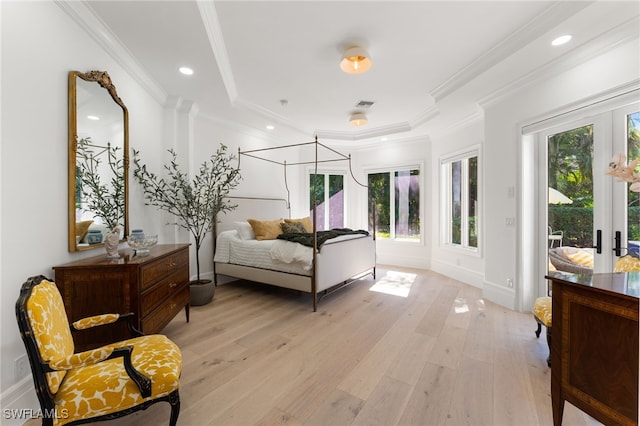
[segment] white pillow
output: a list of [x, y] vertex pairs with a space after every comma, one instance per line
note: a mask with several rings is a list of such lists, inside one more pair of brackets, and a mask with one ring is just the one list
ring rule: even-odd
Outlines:
[[252, 227], [247, 221], [239, 221], [234, 223], [235, 228], [239, 235], [241, 240], [252, 240], [256, 239], [256, 237]]

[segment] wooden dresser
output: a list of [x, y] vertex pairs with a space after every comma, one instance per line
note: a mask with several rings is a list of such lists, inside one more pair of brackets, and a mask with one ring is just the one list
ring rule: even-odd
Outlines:
[[[133, 312], [135, 316], [134, 326], [147, 335], [160, 332], [184, 306], [187, 323], [189, 319], [189, 244], [168, 244], [152, 246], [149, 256], [137, 257], [131, 249], [120, 250], [120, 259], [108, 259], [105, 254], [54, 267], [56, 283], [62, 295], [68, 318], [70, 323], [85, 317], [107, 313], [123, 313]], [[120, 324], [72, 332], [77, 352], [131, 337], [124, 324]]]
[[568, 401], [604, 424], [638, 425], [639, 326], [640, 273], [608, 273], [580, 275], [552, 272], [547, 277], [552, 283], [551, 391], [554, 425], [561, 425], [564, 403]]

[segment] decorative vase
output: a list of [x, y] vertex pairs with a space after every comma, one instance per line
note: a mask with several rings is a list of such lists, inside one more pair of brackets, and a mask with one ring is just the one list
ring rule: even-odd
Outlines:
[[119, 226], [116, 226], [105, 235], [104, 245], [107, 252], [107, 258], [114, 259], [119, 257], [118, 247], [120, 238]]

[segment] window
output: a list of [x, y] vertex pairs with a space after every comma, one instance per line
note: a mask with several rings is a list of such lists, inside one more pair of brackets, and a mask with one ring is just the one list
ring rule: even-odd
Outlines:
[[312, 174], [309, 175], [309, 207], [311, 215], [313, 215], [314, 198], [316, 203], [316, 227], [318, 231], [335, 228], [340, 228], [344, 227], [344, 211], [345, 207], [344, 190], [344, 174]]
[[373, 231], [373, 222], [372, 205], [376, 206], [376, 237], [399, 240], [420, 241], [421, 236], [420, 227], [420, 171], [417, 167], [390, 171], [368, 174], [369, 224], [369, 230]]
[[441, 212], [444, 243], [463, 248], [477, 250], [478, 246], [478, 231], [479, 227], [478, 212], [478, 150], [474, 150], [445, 159], [441, 163], [441, 179], [442, 183], [441, 192]]

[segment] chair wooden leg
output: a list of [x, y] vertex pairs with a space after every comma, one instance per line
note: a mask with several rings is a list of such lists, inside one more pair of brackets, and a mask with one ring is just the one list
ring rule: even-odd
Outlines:
[[537, 322], [537, 330], [535, 332], [537, 338], [539, 338], [539, 337], [541, 333], [541, 326], [540, 322]]
[[169, 402], [171, 406], [170, 426], [176, 426], [180, 410], [179, 390], [176, 390], [169, 395]]

